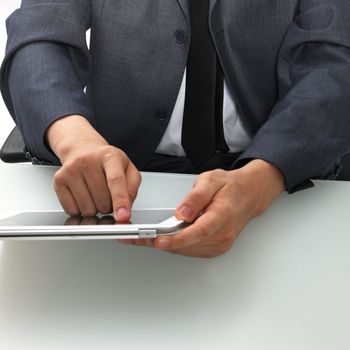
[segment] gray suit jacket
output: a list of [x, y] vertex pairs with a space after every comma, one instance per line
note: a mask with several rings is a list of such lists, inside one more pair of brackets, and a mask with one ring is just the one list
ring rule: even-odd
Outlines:
[[[167, 126], [177, 97], [186, 63], [191, 33], [188, 0], [23, 0], [21, 8], [13, 13], [7, 21], [8, 37], [7, 49], [1, 72], [1, 90], [8, 108], [23, 134], [28, 149], [39, 158], [54, 162], [58, 162], [45, 145], [43, 140], [46, 129], [57, 118], [70, 114], [83, 114], [110, 143], [123, 149], [141, 170], [152, 156]], [[225, 76], [246, 128], [253, 138], [252, 144], [245, 150], [236, 166], [250, 158], [262, 158], [274, 164], [283, 172], [289, 191], [311, 177], [335, 177], [340, 157], [350, 151], [350, 0], [211, 0], [209, 26], [224, 70]], [[90, 51], [86, 46], [85, 31], [92, 27]]]

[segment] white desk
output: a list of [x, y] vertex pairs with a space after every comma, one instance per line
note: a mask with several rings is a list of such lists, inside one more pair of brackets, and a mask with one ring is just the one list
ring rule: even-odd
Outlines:
[[[53, 350], [74, 349], [155, 349], [306, 350], [350, 350], [350, 344], [350, 183], [318, 182], [316, 188], [295, 194], [281, 196], [264, 216], [250, 223], [229, 253], [214, 260], [193, 259], [144, 248], [121, 245], [113, 241], [6, 242], [0, 249], [0, 349], [8, 350], [17, 349]], [[18, 166], [0, 166], [1, 188], [0, 212], [10, 209], [54, 209], [59, 206], [51, 188], [52, 168]], [[145, 174], [136, 207], [157, 205], [174, 206], [192, 186], [191, 176]]]

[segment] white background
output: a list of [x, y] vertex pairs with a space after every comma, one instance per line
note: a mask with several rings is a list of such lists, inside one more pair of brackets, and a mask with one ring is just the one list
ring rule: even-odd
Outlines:
[[[2, 61], [5, 53], [6, 39], [6, 32], [5, 21], [8, 16], [17, 8], [18, 8], [20, 4], [20, 0], [1, 0], [0, 3], [0, 56]], [[0, 99], [0, 145], [2, 145], [8, 135], [14, 126], [14, 123], [5, 106], [1, 97]]]

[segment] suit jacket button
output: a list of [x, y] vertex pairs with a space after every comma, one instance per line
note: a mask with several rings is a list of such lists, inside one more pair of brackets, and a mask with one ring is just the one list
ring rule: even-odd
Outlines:
[[184, 30], [178, 29], [180, 30], [176, 30], [174, 34], [175, 41], [179, 44], [184, 44], [187, 40], [188, 37], [186, 32]]

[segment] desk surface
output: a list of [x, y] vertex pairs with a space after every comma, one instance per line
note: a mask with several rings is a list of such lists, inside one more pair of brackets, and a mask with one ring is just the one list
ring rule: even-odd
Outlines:
[[[113, 241], [6, 242], [0, 246], [0, 349], [33, 349], [163, 349], [312, 350], [350, 350], [350, 232], [349, 227], [350, 183], [332, 182], [317, 182], [315, 188], [292, 195], [282, 195], [265, 215], [251, 222], [243, 232], [230, 252], [214, 260], [193, 259], [144, 248], [121, 245]], [[55, 168], [33, 167], [28, 165], [0, 166], [1, 188], [0, 212], [18, 209], [56, 209], [59, 205], [50, 186]], [[145, 174], [136, 206], [174, 206], [190, 188], [193, 180], [192, 176]]]

